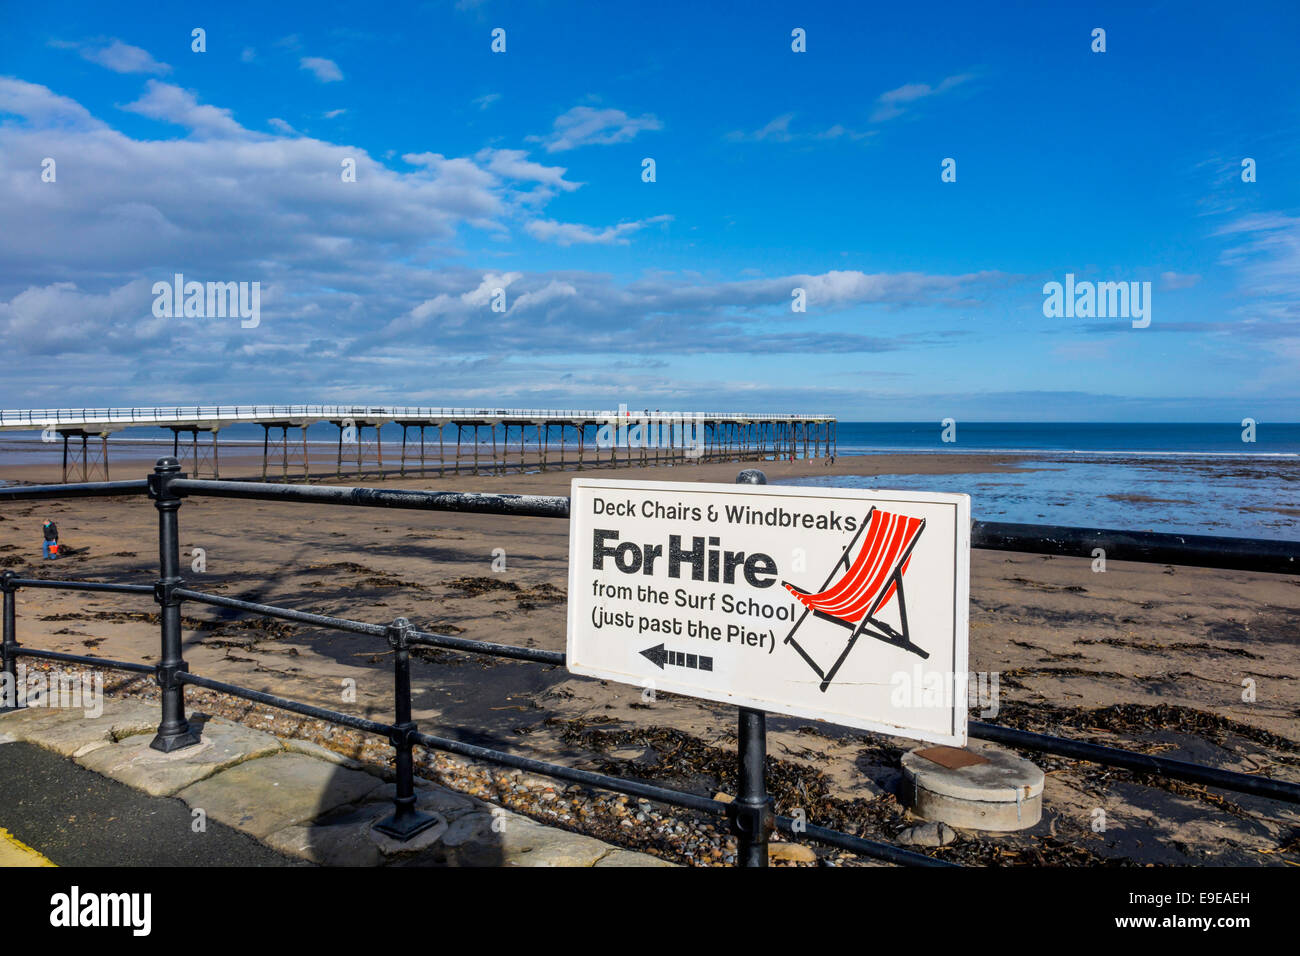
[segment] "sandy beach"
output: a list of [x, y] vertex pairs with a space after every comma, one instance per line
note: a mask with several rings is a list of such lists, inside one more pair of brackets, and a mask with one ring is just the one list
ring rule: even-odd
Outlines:
[[[990, 722], [1111, 744], [1300, 782], [1300, 581], [1294, 577], [1114, 562], [1096, 574], [1089, 559], [974, 551], [971, 572], [971, 669], [997, 675], [998, 701]], [[518, 645], [562, 650], [565, 641], [566, 521], [191, 499], [179, 510], [183, 564], [202, 548], [207, 569], [185, 572], [189, 586], [221, 594], [379, 623], [404, 615], [423, 628]], [[421, 654], [414, 668], [416, 717], [423, 729], [534, 756], [663, 781], [710, 794], [734, 781], [734, 709], [666, 694], [647, 704], [638, 689], [570, 676], [560, 669], [439, 652]], [[937, 853], [962, 862], [1300, 864], [1300, 813], [1278, 804], [1051, 757], [1034, 758], [1048, 773], [1043, 823], [1013, 837], [969, 834]], [[192, 606], [185, 607], [186, 658], [196, 673], [367, 716], [387, 717], [392, 695], [388, 648], [382, 641]], [[887, 840], [910, 822], [894, 795], [906, 741], [772, 716], [769, 743], [778, 812], [804, 808], [810, 820]], [[25, 575], [148, 583], [157, 576], [156, 512], [142, 497], [7, 504], [0, 513], [0, 565]], [[134, 661], [157, 661], [159, 644], [154, 604], [149, 599], [28, 590], [18, 595], [18, 639], [35, 647]], [[985, 474], [1015, 469], [1024, 455], [891, 455], [761, 464], [771, 483], [808, 476]], [[575, 471], [383, 481], [390, 487], [566, 494]], [[732, 482], [743, 463], [583, 471], [584, 476]], [[40, 524], [47, 516], [57, 522], [71, 554], [57, 563], [40, 561]], [[58, 467], [23, 463], [5, 468], [3, 478], [24, 482], [58, 481]], [[142, 477], [148, 466], [134, 461], [112, 477]], [[245, 460], [222, 475], [260, 470], [260, 460]], [[356, 681], [357, 702], [344, 703], [339, 688]], [[495, 549], [505, 550], [506, 571], [491, 569]], [[1095, 829], [1098, 808], [1104, 812], [1105, 832]]]

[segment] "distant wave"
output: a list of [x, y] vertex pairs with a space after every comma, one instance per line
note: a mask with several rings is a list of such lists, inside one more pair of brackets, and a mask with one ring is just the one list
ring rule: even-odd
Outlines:
[[1236, 457], [1259, 458], [1300, 458], [1300, 453], [1292, 452], [1203, 451], [1189, 450], [1111, 450], [991, 447], [935, 448], [931, 446], [841, 446], [837, 453], [839, 456], [868, 454], [914, 454], [937, 455], [968, 454], [1009, 455], [1026, 455], [1044, 457], [1075, 455], [1089, 456], [1160, 457]]

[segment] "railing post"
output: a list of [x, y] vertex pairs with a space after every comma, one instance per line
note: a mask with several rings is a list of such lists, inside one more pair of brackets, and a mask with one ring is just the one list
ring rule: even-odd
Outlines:
[[[765, 772], [766, 748], [765, 712], [743, 707], [738, 710], [738, 792], [735, 800], [729, 805], [731, 828], [738, 841], [737, 865], [744, 867], [766, 867], [768, 863], [768, 838], [774, 827], [773, 798], [767, 793]], [[736, 483], [762, 485], [768, 484], [764, 471], [746, 468], [737, 474]]]
[[409, 654], [410, 638], [415, 629], [405, 617], [398, 617], [387, 628], [386, 636], [394, 654], [395, 733], [390, 738], [395, 749], [396, 779], [395, 786], [394, 813], [374, 825], [374, 829], [400, 841], [409, 840], [437, 822], [437, 817], [416, 809], [412, 747], [416, 726], [411, 717], [411, 698]]
[[178, 674], [188, 669], [183, 657], [181, 638], [180, 601], [173, 592], [184, 584], [180, 576], [178, 516], [181, 498], [170, 489], [171, 480], [185, 477], [176, 458], [162, 458], [157, 461], [154, 472], [148, 477], [149, 493], [159, 514], [159, 555], [160, 577], [155, 586], [155, 600], [160, 607], [161, 629], [161, 659], [156, 670], [156, 679], [161, 690], [162, 714], [157, 733], [150, 745], [153, 749], [168, 753], [200, 742], [200, 735], [186, 720], [184, 706], [184, 686], [177, 679]]
[[0, 653], [2, 672], [5, 676], [0, 679], [0, 713], [18, 709], [19, 696], [18, 692], [16, 666], [17, 652], [15, 603], [17, 589], [11, 582], [16, 576], [13, 571], [7, 570], [0, 574], [0, 589], [3, 593], [2, 632], [2, 642], [0, 642]]
[[737, 798], [729, 805], [731, 828], [738, 841], [737, 867], [768, 867], [768, 837], [774, 826], [773, 798], [766, 792], [765, 773], [766, 749], [765, 712], [739, 707], [738, 720], [738, 763], [739, 785]]

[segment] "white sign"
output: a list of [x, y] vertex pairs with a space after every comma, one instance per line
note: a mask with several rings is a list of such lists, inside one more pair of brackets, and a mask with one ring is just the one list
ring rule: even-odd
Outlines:
[[968, 495], [893, 491], [619, 480], [574, 479], [571, 498], [567, 662], [570, 672], [676, 693], [960, 747], [966, 743], [970, 519]]

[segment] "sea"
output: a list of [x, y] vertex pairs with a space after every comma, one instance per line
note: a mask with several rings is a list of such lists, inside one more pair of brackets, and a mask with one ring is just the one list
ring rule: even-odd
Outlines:
[[[886, 488], [971, 494], [973, 516], [979, 519], [1136, 530], [1149, 530], [1300, 540], [1300, 423], [1243, 422], [1171, 423], [846, 422], [837, 424], [838, 455], [912, 454], [957, 456], [997, 454], [1016, 470], [988, 471], [974, 458], [970, 470], [938, 475], [895, 474], [815, 476], [791, 481], [799, 485]], [[18, 462], [59, 462], [62, 444], [41, 444], [38, 433], [0, 433], [0, 467]], [[134, 429], [111, 438], [111, 458], [118, 463], [145, 462], [171, 451], [171, 436], [153, 438], [148, 430]], [[223, 450], [238, 445], [260, 450], [263, 434], [259, 425], [231, 425], [220, 433]], [[328, 427], [309, 433], [309, 444], [322, 449], [335, 445]], [[401, 443], [401, 426], [388, 425], [381, 432], [385, 447], [395, 450]], [[551, 446], [559, 445], [553, 428]]]
[[973, 471], [939, 475], [883, 474], [868, 476], [819, 476], [791, 481], [801, 485], [892, 489], [966, 493], [972, 497], [972, 517], [983, 520], [1293, 540], [1300, 540], [1300, 424], [1255, 422], [1203, 423], [1062, 423], [918, 422], [894, 423], [842, 422], [837, 429], [839, 455], [912, 454], [1005, 456], [1017, 470], [1004, 472]]

